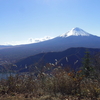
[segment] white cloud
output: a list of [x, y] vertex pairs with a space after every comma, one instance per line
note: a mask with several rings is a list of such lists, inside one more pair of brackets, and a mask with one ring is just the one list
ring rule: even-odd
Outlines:
[[16, 45], [25, 44], [29, 44], [25, 41], [13, 41], [9, 42], [5, 42], [4, 44], [1, 45]]
[[16, 41], [6, 42], [3, 44], [0, 45], [18, 45], [25, 44], [36, 43], [48, 40], [53, 38], [54, 37], [46, 36], [42, 38], [34, 38], [36, 39], [32, 38], [27, 39], [29, 40], [23, 41]]
[[36, 39], [30, 38], [29, 37], [28, 42], [33, 43], [35, 43], [45, 41], [53, 38], [54, 37], [46, 36], [42, 38], [34, 38]]

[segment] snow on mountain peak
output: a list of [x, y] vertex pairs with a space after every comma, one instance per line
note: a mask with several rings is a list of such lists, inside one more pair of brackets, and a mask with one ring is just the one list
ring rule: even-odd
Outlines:
[[88, 33], [81, 29], [77, 27], [76, 27], [74, 28], [73, 28], [69, 31], [66, 33], [61, 35], [60, 37], [64, 37], [75, 36], [88, 36], [92, 35]]

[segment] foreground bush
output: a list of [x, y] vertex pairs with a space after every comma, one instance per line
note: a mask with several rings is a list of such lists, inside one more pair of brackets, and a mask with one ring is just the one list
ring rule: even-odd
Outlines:
[[6, 79], [1, 79], [0, 84], [0, 95], [6, 95], [15, 96], [19, 94], [22, 94], [24, 98], [43, 98], [45, 96], [49, 95], [48, 99], [40, 99], [43, 100], [53, 100], [52, 96], [53, 97], [57, 97], [57, 100], [65, 100], [64, 98], [72, 97], [76, 97], [80, 100], [81, 97], [86, 98], [90, 98], [94, 100], [96, 100], [100, 95], [100, 81], [99, 83], [98, 79], [93, 79], [88, 77], [84, 77], [86, 76], [82, 74], [82, 70], [77, 71], [71, 70], [67, 71], [59, 66], [60, 67], [56, 66], [48, 73], [47, 70], [39, 70], [38, 72], [26, 73], [17, 75], [17, 73], [15, 76], [11, 75]]

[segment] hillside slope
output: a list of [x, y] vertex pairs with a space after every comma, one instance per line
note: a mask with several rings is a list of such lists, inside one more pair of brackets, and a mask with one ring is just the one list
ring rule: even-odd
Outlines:
[[89, 53], [90, 51], [91, 56], [93, 56], [99, 52], [100, 52], [100, 49], [86, 48], [70, 48], [66, 50], [61, 52], [52, 52], [42, 53], [32, 56], [28, 57], [24, 59], [19, 60], [16, 64], [17, 66], [18, 67], [14, 67], [12, 68], [17, 70], [24, 71], [28, 71], [30, 69], [30, 65], [32, 67], [38, 66], [36, 67], [42, 67], [46, 65], [48, 63], [53, 65], [57, 65], [57, 66], [59, 65], [63, 67], [65, 67], [69, 66], [74, 69], [76, 69], [80, 67], [82, 63], [80, 62], [82, 62], [82, 58], [83, 58], [87, 49], [88, 49]]

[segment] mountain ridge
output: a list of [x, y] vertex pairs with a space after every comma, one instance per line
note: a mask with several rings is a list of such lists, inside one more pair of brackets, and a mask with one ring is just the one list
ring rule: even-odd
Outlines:
[[[13, 46], [8, 48], [0, 49], [0, 59], [5, 60], [14, 60], [12, 61], [18, 60], [22, 58], [29, 57], [27, 56], [35, 55], [40, 53], [49, 52], [56, 52], [65, 50], [72, 47], [79, 47], [94, 48], [100, 48], [100, 44], [99, 46], [100, 41], [100, 37], [93, 35], [86, 36], [82, 35], [84, 36], [78, 35], [78, 37], [76, 33], [76, 36], [74, 35], [69, 36], [64, 38], [65, 37], [61, 37], [59, 36], [49, 40], [43, 41], [38, 43], [34, 43], [30, 44], [22, 45]], [[81, 30], [77, 28], [77, 29], [74, 31], [81, 32], [77, 30]], [[79, 34], [81, 34], [80, 32]]]
[[[75, 69], [77, 69], [81, 67], [82, 65], [82, 59], [84, 56], [87, 49], [92, 57], [93, 56], [97, 54], [98, 53], [100, 53], [100, 48], [95, 49], [91, 48], [87, 48], [80, 47], [76, 48], [70, 48], [66, 50], [59, 52], [50, 52], [37, 54], [26, 58], [22, 59], [15, 63], [17, 67], [14, 67], [13, 65], [14, 70], [17, 69], [15, 70], [23, 69], [19, 71], [27, 71], [31, 69], [29, 68], [34, 68], [35, 66], [40, 67], [46, 66], [48, 64], [55, 66], [59, 66], [66, 67], [70, 66], [70, 68]], [[27, 66], [27, 68], [24, 67]]]

